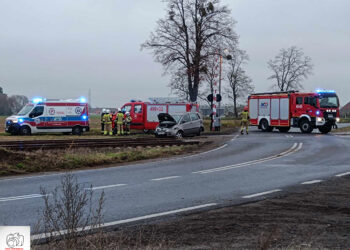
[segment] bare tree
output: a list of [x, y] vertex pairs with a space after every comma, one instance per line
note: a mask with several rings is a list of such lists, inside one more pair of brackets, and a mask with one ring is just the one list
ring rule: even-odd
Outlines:
[[78, 249], [78, 236], [86, 235], [88, 229], [98, 229], [102, 225], [103, 213], [103, 208], [105, 200], [104, 196], [104, 192], [101, 193], [96, 206], [94, 205], [92, 187], [86, 189], [77, 182], [77, 178], [73, 175], [68, 173], [62, 177], [60, 186], [56, 187], [51, 194], [41, 187], [41, 193], [43, 196], [44, 202], [43, 217], [41, 221], [43, 222], [43, 228], [45, 236], [49, 238], [50, 242], [56, 242], [53, 240], [57, 237], [63, 241], [65, 249]]
[[246, 97], [246, 95], [254, 91], [254, 86], [250, 83], [252, 82], [251, 78], [247, 76], [245, 71], [242, 66], [249, 60], [247, 53], [243, 50], [235, 49], [232, 54], [232, 59], [228, 61], [226, 69], [227, 73], [226, 73], [228, 84], [226, 88], [227, 93], [228, 97], [233, 101], [234, 109], [234, 113], [236, 118], [238, 117], [237, 104], [240, 99]]
[[230, 16], [230, 10], [225, 6], [220, 6], [220, 0], [165, 0], [168, 4], [168, 13], [166, 17], [158, 21], [156, 30], [151, 35], [149, 40], [142, 44], [141, 48], [152, 50], [156, 61], [161, 63], [165, 69], [165, 73], [178, 72], [182, 72], [186, 77], [186, 84], [190, 100], [196, 103], [197, 99], [201, 76], [205, 70], [205, 65], [208, 58], [217, 49], [218, 41], [225, 39], [236, 40], [237, 36], [233, 31], [234, 20]]
[[272, 70], [273, 74], [267, 79], [274, 79], [277, 81], [274, 85], [281, 91], [286, 91], [294, 89], [303, 89], [301, 82], [302, 80], [307, 79], [310, 74], [312, 74], [313, 64], [312, 66], [311, 58], [307, 56], [304, 56], [303, 50], [294, 46], [287, 49], [281, 49], [278, 55], [272, 60], [268, 61], [268, 68]]
[[11, 110], [11, 113], [14, 114], [18, 113], [29, 101], [27, 97], [22, 95], [13, 95], [8, 98], [8, 103]]
[[186, 78], [186, 74], [180, 70], [174, 70], [176, 71], [172, 72], [170, 82], [168, 86], [171, 88], [171, 92], [175, 94], [179, 97], [187, 101], [190, 101], [190, 97], [187, 84]]

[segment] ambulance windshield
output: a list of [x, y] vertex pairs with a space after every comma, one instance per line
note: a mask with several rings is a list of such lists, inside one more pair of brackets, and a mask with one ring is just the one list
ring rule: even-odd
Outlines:
[[19, 116], [23, 116], [26, 115], [33, 109], [34, 105], [30, 105], [28, 104], [22, 108], [17, 115]]
[[323, 108], [338, 108], [339, 106], [338, 100], [337, 96], [324, 95], [320, 95], [319, 98], [320, 107]]

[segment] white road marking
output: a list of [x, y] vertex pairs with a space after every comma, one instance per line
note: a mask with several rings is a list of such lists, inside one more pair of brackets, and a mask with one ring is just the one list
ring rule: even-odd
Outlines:
[[336, 177], [340, 177], [345, 176], [350, 174], [350, 172], [347, 172], [343, 173], [335, 175]]
[[322, 180], [310, 180], [312, 181], [307, 181], [300, 184], [305, 185], [306, 185], [318, 183], [322, 182]]
[[17, 200], [27, 199], [38, 198], [43, 197], [46, 195], [36, 194], [29, 194], [31, 195], [16, 196], [10, 197], [6, 197], [0, 198], [0, 202], [12, 201]]
[[273, 193], [283, 191], [280, 189], [274, 189], [276, 190], [272, 190], [259, 193], [248, 195], [241, 197], [245, 199], [252, 198], [265, 195]]
[[89, 188], [85, 188], [85, 190], [95, 190], [102, 189], [111, 188], [123, 186], [125, 186], [128, 184], [114, 184], [112, 185], [100, 186]]
[[[128, 223], [133, 222], [149, 219], [163, 216], [175, 214], [183, 212], [186, 212], [199, 209], [208, 207], [215, 206], [218, 204], [216, 203], [208, 203], [210, 204], [206, 204], [195, 206], [185, 208], [174, 210], [164, 212], [156, 213], [148, 215], [131, 218], [117, 221], [109, 222], [105, 223], [98, 227], [86, 226], [88, 227], [82, 228], [78, 228], [77, 231], [86, 231], [97, 228], [103, 228], [111, 226], [115, 226]], [[45, 234], [39, 234], [31, 236], [31, 240], [34, 240], [43, 239], [47, 238]], [[58, 236], [63, 234], [67, 234], [67, 230], [61, 230], [63, 231], [55, 232], [51, 235], [53, 236]]]
[[271, 156], [261, 159], [255, 160], [237, 164], [221, 167], [205, 170], [204, 170], [193, 172], [191, 173], [198, 174], [206, 174], [215, 172], [228, 170], [232, 169], [241, 168], [247, 166], [253, 165], [264, 162], [269, 161], [283, 157], [287, 156], [300, 150], [301, 149], [303, 144], [301, 143], [294, 143], [292, 147], [286, 151], [283, 152], [276, 155]]
[[288, 138], [293, 138], [293, 136], [291, 135], [284, 135]]
[[62, 175], [65, 173], [57, 173], [55, 174], [48, 174], [42, 175], [30, 176], [22, 177], [6, 178], [0, 178], [0, 182], [3, 181], [19, 180], [26, 179], [37, 178], [41, 178], [49, 176]]
[[152, 179], [150, 180], [154, 181], [158, 181], [172, 179], [181, 177], [179, 176], [167, 176], [169, 177], [165, 177]]
[[229, 141], [233, 141], [238, 138], [238, 135], [236, 135]]

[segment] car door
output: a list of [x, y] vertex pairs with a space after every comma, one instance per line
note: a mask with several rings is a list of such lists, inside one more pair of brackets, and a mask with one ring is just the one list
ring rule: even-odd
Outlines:
[[200, 131], [200, 120], [198, 114], [194, 113], [191, 113], [190, 116], [192, 121], [191, 124], [191, 133], [194, 134], [198, 134]]
[[191, 121], [189, 114], [185, 114], [182, 119], [181, 122], [181, 126], [183, 130], [185, 135], [189, 135], [193, 132], [191, 132], [192, 127], [190, 126], [192, 126]]
[[31, 112], [29, 115], [30, 118], [34, 120], [36, 128], [39, 130], [41, 130], [42, 132], [46, 132], [42, 130], [45, 130], [46, 128], [46, 122], [44, 114], [44, 106], [36, 106]]

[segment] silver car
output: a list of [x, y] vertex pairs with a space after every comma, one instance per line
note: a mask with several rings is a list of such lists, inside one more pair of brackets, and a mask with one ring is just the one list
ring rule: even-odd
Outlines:
[[199, 113], [195, 112], [189, 112], [182, 114], [175, 114], [171, 115], [167, 113], [162, 113], [158, 114], [159, 125], [157, 127], [155, 131], [155, 137], [161, 137], [165, 136], [181, 138], [184, 136], [197, 135], [199, 136], [204, 130], [203, 121]]

